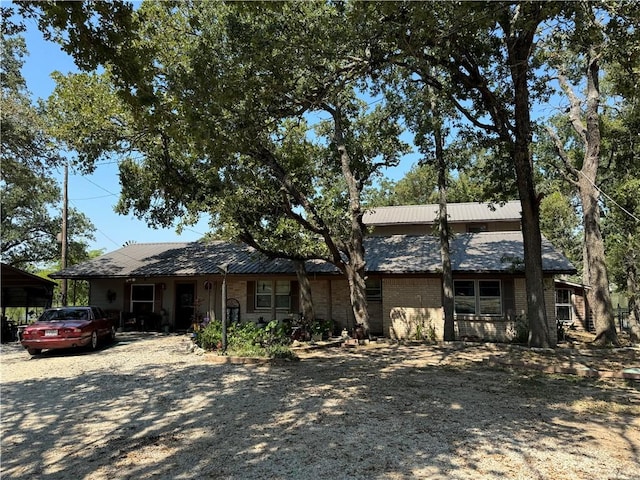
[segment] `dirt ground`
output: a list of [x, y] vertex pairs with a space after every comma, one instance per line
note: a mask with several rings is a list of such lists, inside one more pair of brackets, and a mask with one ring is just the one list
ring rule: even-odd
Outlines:
[[543, 373], [535, 365], [571, 366], [576, 372], [584, 369], [633, 372], [640, 368], [637, 349], [595, 350], [578, 343], [551, 351], [538, 351], [505, 345], [456, 343], [441, 345], [374, 343], [364, 346], [300, 350], [299, 362], [241, 364], [221, 361], [216, 356], [190, 354], [185, 336], [127, 335], [95, 352], [55, 351], [32, 358], [17, 344], [2, 345], [0, 351], [1, 453], [0, 478], [5, 479], [334, 479], [609, 479], [628, 480], [640, 478], [640, 380]]

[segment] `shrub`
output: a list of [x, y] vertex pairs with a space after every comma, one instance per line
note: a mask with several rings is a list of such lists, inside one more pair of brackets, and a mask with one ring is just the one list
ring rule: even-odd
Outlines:
[[515, 320], [513, 327], [510, 332], [508, 332], [511, 338], [511, 342], [517, 344], [525, 344], [528, 342], [529, 332], [529, 326], [527, 317], [524, 315], [518, 315]]
[[222, 340], [222, 323], [217, 321], [212, 321], [203, 328], [196, 332], [196, 336], [195, 341], [198, 346], [205, 350], [213, 350], [218, 348]]
[[[262, 328], [250, 321], [243, 324], [232, 324], [227, 326], [227, 352], [236, 356], [280, 358], [295, 358], [289, 347], [290, 340], [287, 334], [286, 329], [282, 324], [274, 320]], [[217, 350], [221, 348], [222, 342], [222, 323], [215, 321], [210, 323], [196, 333], [195, 343], [205, 350]]]

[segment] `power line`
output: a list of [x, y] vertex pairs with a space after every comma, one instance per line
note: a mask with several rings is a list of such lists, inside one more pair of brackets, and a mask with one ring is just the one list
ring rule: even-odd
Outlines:
[[95, 182], [91, 180], [87, 177], [86, 176], [82, 176], [83, 180], [84, 179], [95, 186], [106, 192], [112, 196], [118, 196], [118, 194], [112, 192], [103, 187]]
[[104, 198], [112, 197], [115, 195], [113, 194], [108, 194], [110, 195], [105, 195], [93, 197], [79, 198], [72, 199], [75, 201], [83, 201], [99, 199]]
[[609, 200], [619, 208], [626, 214], [631, 218], [640, 223], [640, 218], [637, 217], [632, 213], [626, 209], [617, 202], [610, 196], [600, 188], [580, 169], [579, 172], [595, 189]]

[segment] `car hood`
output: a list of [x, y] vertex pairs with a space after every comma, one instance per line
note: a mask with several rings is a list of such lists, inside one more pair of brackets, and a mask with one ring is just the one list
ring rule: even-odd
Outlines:
[[33, 329], [37, 330], [46, 329], [77, 328], [81, 328], [88, 325], [91, 322], [87, 320], [59, 320], [57, 321], [35, 322], [35, 323], [27, 327], [27, 330]]

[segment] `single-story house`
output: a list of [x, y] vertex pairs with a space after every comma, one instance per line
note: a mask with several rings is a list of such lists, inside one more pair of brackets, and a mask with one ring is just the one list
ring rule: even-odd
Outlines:
[[[125, 328], [128, 321], [137, 328], [184, 330], [202, 317], [221, 318], [223, 282], [225, 287], [228, 319], [255, 322], [286, 319], [298, 314], [299, 288], [293, 264], [287, 260], [270, 260], [246, 245], [220, 241], [212, 242], [131, 244], [92, 260], [55, 273], [50, 277], [89, 281], [90, 287], [90, 302], [119, 316]], [[441, 262], [438, 238], [429, 233], [411, 234], [371, 235], [365, 241], [368, 303], [371, 334], [401, 339], [431, 336], [442, 339], [443, 331]], [[508, 341], [515, 335], [517, 321], [525, 317], [526, 304], [522, 233], [518, 230], [459, 233], [452, 238], [451, 247], [455, 295], [456, 336]], [[315, 261], [305, 263], [311, 284], [316, 317], [334, 321], [337, 329], [355, 327], [346, 278], [331, 264]], [[574, 273], [574, 266], [545, 239], [543, 243], [543, 267], [546, 291], [545, 298], [551, 337], [556, 337], [554, 277]]]

